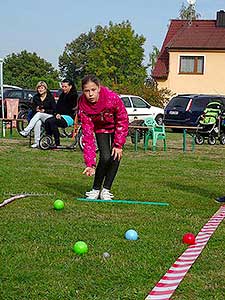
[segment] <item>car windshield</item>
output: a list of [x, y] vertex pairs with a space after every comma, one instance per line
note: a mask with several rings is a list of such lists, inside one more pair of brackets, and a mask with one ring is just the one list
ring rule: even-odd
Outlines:
[[169, 103], [168, 102], [167, 108], [181, 107], [185, 109], [186, 109], [186, 107], [190, 99], [191, 98], [179, 97], [174, 97], [174, 99], [173, 97]]

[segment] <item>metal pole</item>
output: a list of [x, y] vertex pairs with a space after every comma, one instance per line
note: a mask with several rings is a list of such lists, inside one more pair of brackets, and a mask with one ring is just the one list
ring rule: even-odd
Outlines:
[[[4, 120], [5, 115], [4, 117], [4, 106], [3, 91], [3, 60], [4, 59], [0, 58], [0, 83], [1, 95], [2, 111], [2, 117]], [[5, 126], [3, 121], [2, 124], [3, 128], [2, 129], [3, 137], [5, 137]]]

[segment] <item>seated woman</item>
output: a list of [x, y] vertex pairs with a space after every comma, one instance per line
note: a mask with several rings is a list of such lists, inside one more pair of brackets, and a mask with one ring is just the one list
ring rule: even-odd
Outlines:
[[32, 108], [34, 113], [35, 113], [28, 125], [23, 131], [20, 131], [20, 134], [25, 137], [28, 136], [32, 129], [34, 128], [34, 138], [35, 142], [30, 146], [33, 148], [38, 148], [40, 139], [41, 131], [41, 126], [45, 121], [47, 119], [51, 117], [52, 117], [56, 110], [56, 104], [54, 98], [48, 89], [47, 84], [43, 81], [39, 81], [36, 87], [37, 92], [38, 93], [34, 95], [33, 99]]
[[60, 136], [58, 127], [66, 128], [67, 127], [73, 125], [73, 122], [75, 113], [75, 109], [77, 105], [77, 100], [78, 96], [76, 88], [74, 84], [71, 80], [67, 79], [64, 79], [61, 84], [61, 85], [63, 92], [62, 92], [56, 105], [56, 112], [54, 117], [49, 118], [45, 121], [45, 125], [46, 133], [49, 135], [53, 135], [55, 140], [55, 146], [59, 146], [60, 144]]

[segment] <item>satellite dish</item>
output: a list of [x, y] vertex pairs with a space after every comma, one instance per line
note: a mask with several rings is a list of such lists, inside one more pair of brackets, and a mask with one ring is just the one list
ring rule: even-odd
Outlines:
[[196, 1], [197, 0], [187, 0], [187, 1], [190, 5], [194, 5]]

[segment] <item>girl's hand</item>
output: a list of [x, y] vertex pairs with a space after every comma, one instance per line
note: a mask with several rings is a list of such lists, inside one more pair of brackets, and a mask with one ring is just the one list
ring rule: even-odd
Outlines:
[[83, 170], [83, 174], [84, 174], [88, 176], [93, 176], [95, 173], [95, 168], [93, 167], [86, 167], [84, 171]]
[[122, 154], [123, 150], [122, 149], [113, 147], [112, 151], [112, 155], [114, 160], [118, 159], [119, 161], [122, 157]]

